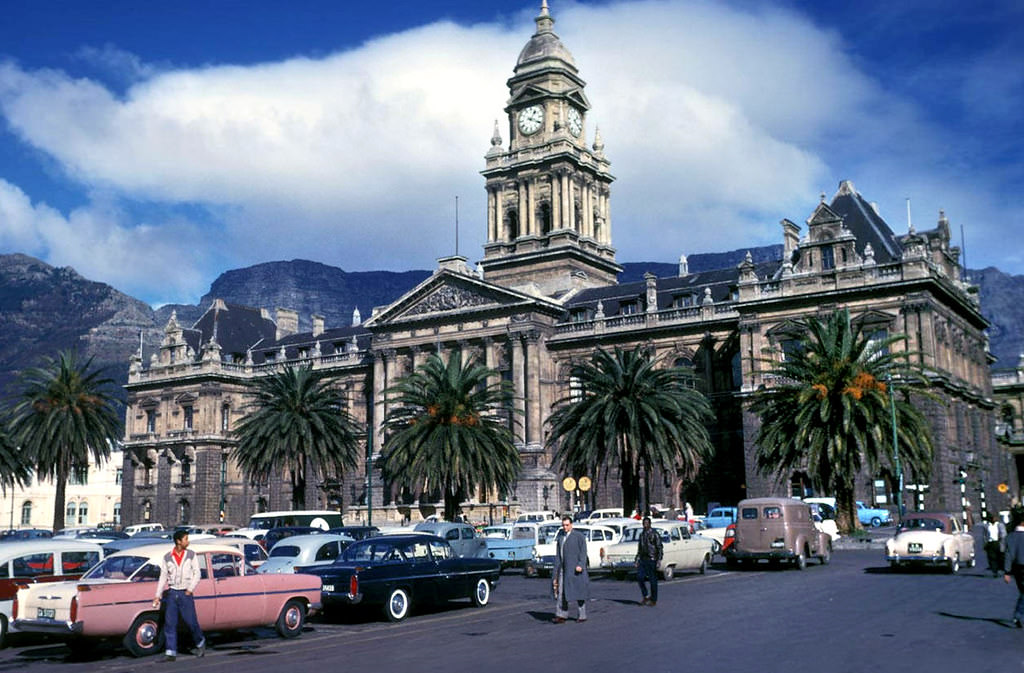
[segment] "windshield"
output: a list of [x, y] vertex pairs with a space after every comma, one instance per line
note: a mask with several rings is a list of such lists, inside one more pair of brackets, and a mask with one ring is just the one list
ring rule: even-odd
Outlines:
[[[642, 527], [632, 527], [626, 529], [623, 533], [622, 542], [637, 542], [643, 529]], [[670, 538], [669, 532], [663, 529], [653, 528], [655, 530], [659, 533], [663, 541], [667, 542]]]
[[269, 554], [270, 558], [285, 557], [297, 557], [300, 552], [300, 547], [293, 545], [279, 545], [274, 546]]
[[537, 538], [539, 544], [545, 544], [554, 542], [558, 534], [561, 530], [561, 523], [556, 523], [552, 524], [546, 524], [539, 527]]
[[923, 530], [931, 530], [942, 531], [945, 527], [943, 522], [939, 519], [927, 518], [910, 518], [904, 520], [901, 529], [906, 530], [912, 529]]
[[83, 579], [127, 579], [146, 563], [147, 557], [126, 555], [124, 556], [113, 556], [106, 559], [83, 576]]
[[263, 530], [268, 530], [274, 527], [274, 521], [272, 518], [262, 517], [253, 517], [249, 522], [248, 526], [250, 529]]

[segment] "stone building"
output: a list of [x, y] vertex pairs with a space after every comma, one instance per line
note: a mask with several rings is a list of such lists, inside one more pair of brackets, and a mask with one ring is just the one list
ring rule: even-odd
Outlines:
[[[906, 334], [915, 358], [929, 371], [937, 401], [926, 404], [938, 452], [923, 501], [929, 507], [957, 509], [960, 489], [952, 481], [966, 463], [988, 484], [1017, 481], [996, 447], [989, 359], [977, 294], [960, 276], [959, 249], [951, 245], [949, 222], [941, 212], [934, 229], [896, 234], [849, 180], [812, 207], [803, 227], [787, 219], [781, 221], [782, 258], [755, 264], [750, 257], [733, 267], [691, 273], [683, 256], [676, 275], [619, 285], [610, 214], [610, 166], [599, 131], [589, 127], [590, 104], [574, 58], [558, 38], [545, 3], [508, 82], [507, 148], [497, 122], [485, 165], [487, 243], [474, 270], [462, 256], [443, 258], [432, 276], [364, 322], [330, 330], [314, 315], [312, 333], [297, 333], [297, 313], [278, 308], [272, 321], [270, 312], [215, 302], [196, 324], [186, 329], [171, 318], [158, 353], [135, 355], [129, 370], [123, 514], [128, 522], [155, 520], [170, 523], [220, 517], [237, 524], [257, 509], [286, 507], [290, 499], [283, 483], [246, 484], [226, 457], [234, 442], [229, 432], [244, 413], [243, 383], [288, 365], [308, 365], [331, 373], [356, 418], [365, 424], [373, 457], [380, 453], [386, 402], [381, 392], [419, 365], [428, 354], [458, 351], [478, 358], [513, 386], [517, 441], [524, 465], [513, 494], [476, 493], [463, 508], [476, 520], [507, 515], [511, 509], [567, 508], [570, 502], [560, 483], [565, 476], [554, 468], [544, 426], [555, 402], [571, 393], [570, 365], [601, 347], [646, 345], [663, 362], [692, 370], [693, 385], [709, 396], [717, 415], [712, 434], [717, 454], [694, 483], [683, 483], [673, 474], [658, 475], [651, 500], [673, 507], [686, 499], [698, 506], [771, 493], [808, 494], [808, 478], [799, 472], [773, 484], [752, 471], [757, 419], [744, 410], [751, 393], [772, 383], [762, 358], [769, 347], [783, 353], [801, 318], [845, 308], [876, 335]], [[402, 491], [384, 482], [376, 470], [367, 481], [365, 473], [328, 476], [308, 484], [307, 503], [342, 509], [351, 520], [364, 517], [369, 496], [375, 516], [397, 521], [433, 513], [438, 504], [432, 494]], [[857, 495], [872, 503], [891, 504], [896, 480], [892, 474], [863, 474]], [[597, 477], [588, 501], [593, 506], [619, 504], [612, 469]]]

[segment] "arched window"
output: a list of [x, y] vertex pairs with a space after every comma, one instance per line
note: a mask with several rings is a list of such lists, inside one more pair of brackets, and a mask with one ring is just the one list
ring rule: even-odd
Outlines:
[[121, 525], [121, 512], [122, 506], [120, 502], [116, 502], [113, 507], [113, 520], [116, 525]]
[[77, 504], [74, 502], [69, 502], [66, 504], [65, 521], [66, 525], [74, 525], [74, 521], [77, 513]]
[[230, 407], [227, 403], [221, 406], [221, 428], [222, 432], [226, 432], [230, 429], [229, 425], [230, 421]]
[[552, 222], [551, 207], [549, 203], [545, 202], [538, 205], [536, 217], [539, 225], [540, 233], [543, 235], [549, 234], [552, 229]]
[[143, 518], [143, 522], [147, 523], [151, 521], [152, 515], [152, 501], [148, 500], [143, 501], [142, 508]]
[[26, 501], [22, 504], [21, 511], [21, 525], [27, 526], [31, 525], [32, 509], [32, 501]]
[[88, 518], [89, 510], [87, 502], [80, 502], [78, 508], [78, 525], [86, 525], [88, 522]]
[[517, 209], [512, 208], [507, 211], [505, 219], [506, 230], [508, 233], [508, 240], [513, 241], [519, 237], [519, 221]]
[[188, 524], [190, 521], [190, 502], [186, 499], [181, 499], [178, 504], [178, 519], [180, 524]]

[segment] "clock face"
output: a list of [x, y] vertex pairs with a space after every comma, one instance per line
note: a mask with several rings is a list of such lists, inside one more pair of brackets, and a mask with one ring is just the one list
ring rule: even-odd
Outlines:
[[541, 127], [543, 123], [543, 109], [539, 106], [535, 105], [521, 110], [518, 115], [518, 126], [520, 131], [527, 136], [537, 132]]
[[574, 136], [578, 137], [582, 131], [583, 123], [582, 117], [579, 111], [575, 108], [570, 107], [567, 114], [567, 123], [570, 133]]

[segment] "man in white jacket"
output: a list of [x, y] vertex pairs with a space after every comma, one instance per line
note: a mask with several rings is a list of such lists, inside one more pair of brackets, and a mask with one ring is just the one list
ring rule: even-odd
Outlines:
[[177, 632], [179, 615], [190, 631], [195, 646], [191, 653], [202, 658], [205, 653], [205, 639], [198, 623], [193, 594], [201, 578], [199, 562], [196, 553], [188, 549], [189, 543], [188, 533], [181, 529], [173, 534], [174, 548], [162, 558], [159, 581], [156, 590], [153, 606], [159, 607], [163, 596], [166, 603], [164, 632], [166, 641], [165, 661], [170, 662], [177, 660]]

